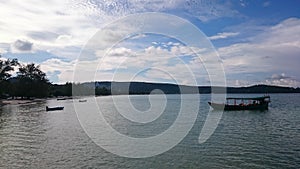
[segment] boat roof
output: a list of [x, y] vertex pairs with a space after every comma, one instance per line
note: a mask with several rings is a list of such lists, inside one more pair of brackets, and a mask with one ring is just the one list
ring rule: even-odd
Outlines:
[[270, 98], [270, 96], [263, 96], [261, 97], [250, 97], [252, 98], [248, 97], [249, 98], [245, 97], [247, 98], [237, 97], [229, 97], [225, 99], [230, 100], [264, 100], [266, 98]]

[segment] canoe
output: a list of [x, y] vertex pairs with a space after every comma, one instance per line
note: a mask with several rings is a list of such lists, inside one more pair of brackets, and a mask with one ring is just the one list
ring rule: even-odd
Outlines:
[[65, 108], [63, 107], [50, 107], [46, 106], [46, 111], [50, 111], [63, 110]]
[[57, 101], [64, 100], [66, 100], [66, 98], [57, 98]]

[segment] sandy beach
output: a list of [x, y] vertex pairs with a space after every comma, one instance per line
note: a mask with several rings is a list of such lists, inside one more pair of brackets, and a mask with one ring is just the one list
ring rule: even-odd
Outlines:
[[0, 106], [7, 105], [11, 105], [26, 104], [34, 103], [44, 101], [47, 99], [38, 99], [28, 100], [24, 100], [12, 99], [10, 100], [0, 100]]

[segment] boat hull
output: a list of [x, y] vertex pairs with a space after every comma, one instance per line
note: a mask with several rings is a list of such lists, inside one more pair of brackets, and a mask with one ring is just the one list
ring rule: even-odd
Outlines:
[[215, 103], [208, 102], [209, 104], [213, 109], [220, 110], [232, 111], [237, 110], [268, 110], [268, 105], [269, 103], [267, 102], [260, 104], [241, 105], [231, 105]]
[[63, 107], [53, 107], [49, 108], [51, 107], [46, 107], [46, 111], [52, 111], [63, 110], [65, 108]]

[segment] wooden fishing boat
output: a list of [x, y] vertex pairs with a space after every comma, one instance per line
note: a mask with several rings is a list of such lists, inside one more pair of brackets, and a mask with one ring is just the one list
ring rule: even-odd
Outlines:
[[50, 111], [63, 110], [65, 108], [63, 107], [50, 107], [46, 106], [46, 111]]
[[57, 98], [57, 101], [66, 100], [66, 98]]
[[233, 97], [229, 98], [226, 99], [226, 103], [216, 103], [208, 102], [208, 103], [213, 109], [220, 110], [229, 110], [227, 111], [234, 110], [267, 110], [270, 102], [270, 96], [263, 96], [263, 97], [245, 98], [237, 98]]

